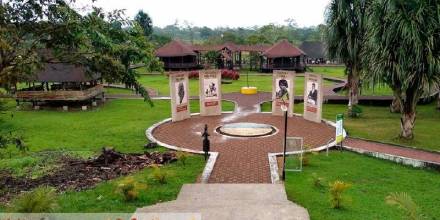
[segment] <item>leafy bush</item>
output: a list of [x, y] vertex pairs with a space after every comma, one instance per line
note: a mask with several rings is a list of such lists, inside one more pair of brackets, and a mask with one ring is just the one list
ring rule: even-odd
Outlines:
[[186, 164], [187, 159], [189, 156], [190, 155], [186, 152], [177, 152], [176, 155], [178, 160], [185, 166]]
[[152, 175], [155, 180], [161, 184], [166, 184], [169, 176], [168, 172], [167, 172], [159, 167], [157, 166], [153, 166], [153, 173]]
[[221, 70], [222, 79], [226, 79], [237, 80], [241, 77], [240, 76], [238, 72], [234, 70], [230, 70], [225, 69]]
[[329, 190], [331, 198], [331, 200], [330, 198], [332, 208], [336, 208], [337, 209], [341, 208], [343, 203], [344, 199], [343, 195], [344, 191], [351, 187], [351, 184], [346, 183], [342, 181], [337, 180], [334, 182], [329, 184]]
[[318, 188], [320, 188], [324, 187], [323, 181], [324, 183], [324, 178], [320, 177], [315, 173], [312, 173], [312, 181], [314, 186]]
[[404, 211], [406, 219], [411, 220], [416, 220], [423, 219], [423, 216], [419, 214], [419, 209], [417, 205], [413, 200], [407, 193], [403, 192], [401, 193], [390, 193], [385, 199], [386, 203], [390, 205], [396, 206], [400, 209]]
[[363, 112], [360, 106], [358, 105], [353, 105], [351, 109], [351, 112], [349, 109], [348, 115], [351, 117], [355, 118], [360, 117], [362, 112]]
[[30, 192], [26, 192], [19, 196], [14, 200], [13, 200], [11, 204], [13, 212], [22, 213], [44, 213], [53, 212], [58, 207], [57, 196], [55, 189], [50, 187], [39, 187]]
[[123, 196], [125, 201], [134, 201], [138, 199], [139, 191], [139, 190], [147, 188], [146, 187], [146, 186], [139, 183], [133, 178], [132, 177], [128, 177], [119, 183], [117, 187], [117, 191]]

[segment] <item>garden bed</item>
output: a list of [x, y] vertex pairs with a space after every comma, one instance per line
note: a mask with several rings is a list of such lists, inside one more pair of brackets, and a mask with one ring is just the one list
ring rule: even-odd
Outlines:
[[15, 195], [23, 191], [28, 191], [42, 185], [55, 187], [59, 191], [73, 190], [78, 191], [90, 188], [103, 181], [114, 179], [118, 177], [127, 175], [144, 168], [173, 162], [177, 160], [175, 152], [166, 152], [162, 153], [156, 152], [140, 154], [124, 154], [108, 149], [103, 149], [103, 153], [94, 159], [84, 160], [65, 156], [61, 158], [62, 164], [59, 169], [51, 173], [36, 179], [26, 178], [28, 177], [18, 178], [7, 172], [0, 173], [0, 202], [7, 202]]

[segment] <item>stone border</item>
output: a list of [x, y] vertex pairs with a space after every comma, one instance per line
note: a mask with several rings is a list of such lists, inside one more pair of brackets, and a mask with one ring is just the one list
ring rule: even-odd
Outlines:
[[440, 170], [440, 164], [431, 161], [427, 161], [416, 159], [400, 156], [384, 153], [366, 150], [352, 147], [346, 145], [342, 145], [343, 149], [353, 152], [377, 158], [391, 161], [396, 163], [410, 166], [418, 168], [424, 168], [429, 167]]

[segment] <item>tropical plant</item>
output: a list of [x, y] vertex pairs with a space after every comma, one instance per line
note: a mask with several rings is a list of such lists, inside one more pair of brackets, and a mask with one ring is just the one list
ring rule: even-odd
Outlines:
[[189, 156], [189, 153], [185, 152], [177, 152], [176, 155], [178, 160], [185, 166], [186, 164], [186, 162]]
[[403, 192], [399, 193], [390, 193], [385, 199], [385, 200], [387, 204], [395, 206], [401, 210], [403, 210], [405, 214], [404, 217], [409, 220], [416, 220], [423, 219], [423, 217], [419, 212], [419, 208], [415, 202], [413, 200], [407, 193]]
[[330, 199], [331, 204], [332, 208], [338, 209], [342, 208], [343, 204], [344, 200], [345, 202], [346, 200], [343, 195], [344, 192], [351, 187], [351, 184], [346, 183], [342, 181], [337, 180], [334, 182], [329, 184], [329, 190], [331, 198]]
[[153, 171], [152, 176], [155, 180], [161, 184], [166, 184], [169, 176], [169, 174], [166, 170], [162, 169], [158, 166], [153, 166]]
[[26, 192], [22, 194], [13, 200], [11, 204], [11, 211], [19, 213], [46, 213], [55, 211], [58, 207], [57, 195], [55, 189], [48, 187], [40, 187], [35, 189], [30, 192]]
[[416, 118], [416, 107], [420, 98], [432, 92], [440, 82], [440, 2], [436, 0], [374, 0], [370, 6], [369, 20], [367, 24], [367, 34], [366, 49], [363, 53], [368, 67], [368, 73], [364, 78], [372, 83], [381, 83], [386, 84], [393, 90], [395, 98], [400, 106], [401, 114], [401, 128], [400, 137], [411, 140], [414, 136], [413, 130]]
[[326, 11], [326, 19], [327, 29], [325, 33], [325, 37], [330, 58], [335, 59], [340, 59], [346, 66], [345, 72], [348, 78], [347, 86], [349, 90], [348, 94], [349, 98], [348, 109], [350, 113], [352, 111], [352, 107], [358, 104], [360, 77], [363, 70], [362, 57], [362, 52], [364, 48], [364, 43], [366, 32], [367, 8], [371, 0], [332, 0]]
[[117, 192], [118, 192], [123, 196], [125, 201], [133, 201], [137, 200], [139, 195], [139, 191], [142, 189], [146, 189], [146, 185], [138, 182], [132, 177], [127, 177], [118, 184], [117, 188]]
[[319, 176], [315, 173], [312, 173], [312, 180], [313, 184], [315, 187], [320, 188], [324, 187], [324, 178]]

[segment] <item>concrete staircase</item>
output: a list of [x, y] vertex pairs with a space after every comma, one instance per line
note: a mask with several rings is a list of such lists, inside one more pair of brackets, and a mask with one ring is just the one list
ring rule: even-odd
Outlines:
[[136, 213], [201, 213], [203, 220], [244, 220], [248, 219], [257, 220], [267, 220], [271, 219], [282, 220], [307, 220], [309, 217], [307, 210], [288, 200], [284, 189], [284, 185], [280, 184], [188, 184], [183, 186], [178, 196], [177, 200], [158, 204], [142, 208], [137, 209]]

